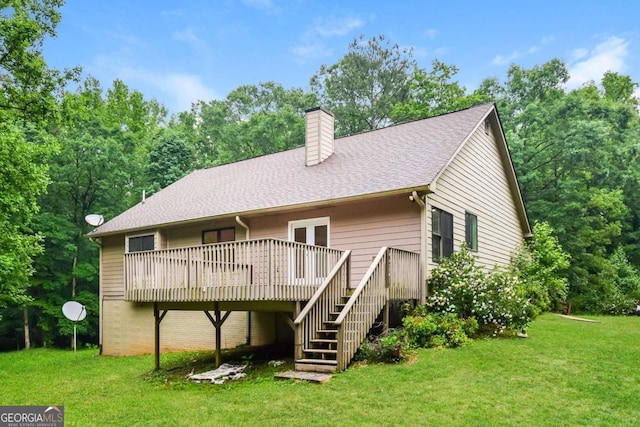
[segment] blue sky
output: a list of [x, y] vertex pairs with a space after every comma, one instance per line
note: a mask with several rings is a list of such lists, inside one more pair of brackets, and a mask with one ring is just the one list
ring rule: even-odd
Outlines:
[[110, 1], [67, 0], [58, 29], [58, 37], [46, 42], [44, 52], [49, 66], [60, 68], [82, 65], [85, 74], [95, 76], [106, 90], [117, 77], [131, 88], [139, 90], [148, 98], [156, 98], [174, 113], [188, 109], [192, 101], [221, 99], [238, 86], [274, 80], [286, 87], [308, 88], [309, 79], [323, 64], [335, 64], [347, 51], [348, 44], [361, 34], [368, 38], [381, 34], [400, 46], [413, 48], [413, 57], [426, 69], [435, 58], [459, 68], [458, 80], [469, 89], [473, 89], [486, 77], [504, 78], [511, 62], [528, 68], [557, 57], [567, 62], [572, 78], [567, 88], [577, 87], [589, 80], [599, 81], [605, 71], [610, 70], [629, 75], [640, 82], [640, 2], [615, 0], [583, 1], [538, 0], [533, 2], [487, 0], [483, 1], [392, 1], [364, 0], [340, 1], [274, 0]]

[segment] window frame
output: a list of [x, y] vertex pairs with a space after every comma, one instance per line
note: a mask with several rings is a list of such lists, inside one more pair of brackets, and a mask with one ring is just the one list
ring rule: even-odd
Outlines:
[[[132, 235], [127, 235], [125, 242], [126, 249], [126, 253], [133, 253], [151, 251], [156, 250], [157, 234], [152, 232], [153, 233], [143, 233]], [[152, 249], [147, 249], [131, 250], [131, 239], [142, 239], [152, 237]], [[143, 245], [144, 248], [144, 242]]]
[[478, 252], [478, 216], [470, 212], [466, 211], [465, 214], [465, 241], [468, 249], [474, 252]]
[[[201, 240], [202, 244], [210, 244], [225, 243], [232, 242], [236, 241], [236, 230], [234, 226], [230, 227], [223, 227], [211, 229], [203, 230], [201, 234]], [[222, 232], [232, 230], [233, 230], [233, 240], [221, 240]], [[207, 233], [213, 233], [214, 231], [216, 234], [216, 242], [206, 242], [205, 237]]]
[[431, 239], [432, 237], [431, 253], [432, 261], [436, 263], [440, 263], [441, 259], [452, 255], [454, 247], [453, 240], [454, 235], [453, 228], [453, 214], [438, 208], [432, 206], [431, 211], [431, 222], [432, 228]]

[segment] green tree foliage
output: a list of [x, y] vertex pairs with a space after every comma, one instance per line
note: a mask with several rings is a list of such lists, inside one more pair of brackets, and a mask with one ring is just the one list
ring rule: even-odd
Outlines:
[[45, 250], [36, 260], [36, 270], [30, 290], [34, 340], [39, 344], [60, 344], [63, 336], [69, 334], [72, 325], [63, 317], [60, 308], [65, 301], [73, 298], [87, 306], [88, 319], [79, 325], [79, 332], [86, 340], [95, 341], [98, 323], [98, 246], [84, 236], [92, 228], [83, 220], [87, 214], [98, 213], [110, 219], [140, 200], [142, 190], [149, 184], [146, 174], [149, 147], [163, 119], [163, 110], [153, 101], [146, 101], [139, 92], [130, 90], [123, 82], [117, 80], [105, 94], [97, 80], [87, 77], [75, 93], [66, 92], [60, 103], [60, 118], [58, 126], [52, 131], [60, 143], [60, 150], [49, 162], [51, 180], [46, 194], [40, 198], [41, 211], [34, 220], [34, 227], [44, 238]]
[[425, 69], [415, 68], [410, 87], [409, 99], [405, 102], [393, 105], [392, 116], [395, 122], [400, 122], [425, 118], [463, 109], [488, 101], [490, 97], [480, 91], [467, 96], [465, 87], [452, 80], [458, 72], [458, 68], [439, 61], [435, 59], [432, 64], [432, 68], [428, 73]]
[[256, 85], [241, 86], [230, 93], [225, 100], [214, 100], [207, 103], [201, 101], [195, 104], [190, 113], [182, 113], [172, 121], [171, 128], [178, 130], [192, 148], [195, 161], [194, 168], [199, 168], [226, 163], [284, 150], [304, 144], [304, 111], [317, 105], [316, 96], [296, 88], [286, 89], [273, 81]]
[[410, 49], [402, 49], [397, 45], [392, 45], [383, 35], [366, 40], [361, 36], [351, 43], [347, 54], [336, 63], [330, 66], [322, 65], [318, 72], [311, 78], [310, 84], [313, 92], [317, 94], [322, 106], [331, 110], [335, 115], [336, 131], [337, 135], [346, 135], [379, 128], [388, 125], [392, 122], [392, 107], [397, 104], [401, 104], [409, 101], [410, 85], [413, 70], [417, 66]]
[[193, 163], [193, 154], [191, 150], [187, 145], [181, 135], [174, 131], [168, 130], [160, 135], [156, 141], [152, 144], [149, 154], [149, 161], [147, 165], [147, 177], [150, 183], [149, 190], [149, 194], [152, 194], [180, 179], [190, 171]]
[[24, 304], [28, 299], [25, 293], [29, 277], [32, 273], [32, 258], [42, 250], [41, 237], [33, 230], [32, 219], [38, 208], [38, 196], [45, 190], [47, 182], [47, 157], [55, 151], [55, 141], [43, 131], [53, 122], [57, 114], [56, 93], [63, 88], [68, 79], [74, 76], [77, 70], [62, 72], [48, 68], [42, 56], [41, 49], [45, 36], [55, 37], [55, 27], [60, 19], [59, 9], [61, 1], [25, 1], [16, 2], [0, 2], [0, 308], [10, 304]]
[[571, 265], [567, 271], [569, 286], [568, 300], [574, 301], [574, 308], [594, 310], [607, 287], [607, 279], [602, 273], [607, 267], [611, 256], [620, 244], [625, 248], [632, 263], [640, 261], [637, 245], [638, 233], [638, 204], [635, 192], [640, 182], [637, 167], [639, 153], [637, 136], [640, 130], [640, 120], [631, 93], [636, 86], [626, 77], [611, 72], [604, 75], [601, 87], [591, 83], [567, 93], [563, 88], [570, 76], [564, 64], [557, 59], [529, 70], [514, 66], [510, 68], [506, 83], [499, 85], [489, 81], [485, 86], [498, 98], [501, 115], [528, 210], [532, 218], [549, 223], [554, 229], [561, 246], [571, 255]]
[[28, 301], [25, 292], [29, 277], [32, 273], [32, 258], [41, 252], [41, 236], [33, 232], [31, 225], [33, 216], [38, 211], [37, 196], [45, 190], [48, 179], [45, 159], [50, 153], [51, 147], [42, 134], [34, 129], [27, 130], [3, 120], [0, 123], [0, 296], [0, 308], [13, 304], [23, 304]]
[[553, 234], [553, 230], [547, 222], [536, 222], [533, 227], [533, 237], [526, 241], [521, 249], [515, 256], [512, 263], [515, 272], [526, 287], [528, 297], [537, 314], [544, 311], [548, 311], [559, 308], [558, 303], [566, 299], [568, 288], [568, 282], [565, 276], [569, 263], [569, 255], [564, 252], [557, 239]]
[[55, 94], [63, 88], [68, 80], [77, 77], [78, 69], [66, 70], [62, 72], [48, 68], [42, 55], [41, 49], [45, 37], [56, 37], [55, 29], [61, 18], [59, 9], [63, 4], [64, 0], [35, 0], [9, 1], [5, 0], [0, 3], [0, 110], [8, 111], [13, 116], [32, 123], [43, 123], [48, 121], [55, 115], [56, 107]]

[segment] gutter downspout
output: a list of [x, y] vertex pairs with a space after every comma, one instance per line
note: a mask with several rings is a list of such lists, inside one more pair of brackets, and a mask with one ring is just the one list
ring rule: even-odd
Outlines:
[[[427, 228], [426, 219], [426, 204], [420, 195], [418, 195], [417, 191], [413, 191], [409, 197], [412, 202], [416, 202], [420, 208], [420, 235], [422, 260], [421, 265], [422, 268], [421, 281], [425, 282], [427, 269], [426, 265], [427, 255], [427, 238], [426, 234]], [[426, 304], [426, 284], [423, 283], [421, 287], [420, 304]]]
[[239, 217], [241, 216], [236, 216], [235, 219], [238, 224], [245, 229], [246, 233], [245, 241], [250, 239], [250, 229], [248, 225]]
[[[236, 223], [245, 229], [245, 240], [249, 240], [250, 238], [250, 229], [248, 225], [237, 215], [235, 218]], [[246, 344], [250, 346], [251, 344], [251, 311], [247, 311], [247, 333]]]

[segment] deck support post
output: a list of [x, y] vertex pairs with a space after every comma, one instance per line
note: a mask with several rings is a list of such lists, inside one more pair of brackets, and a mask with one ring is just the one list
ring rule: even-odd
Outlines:
[[216, 366], [219, 367], [221, 363], [221, 329], [222, 325], [221, 318], [221, 314], [218, 301], [214, 304], [214, 309], [216, 324], [216, 339], [215, 337], [216, 343], [216, 352], [215, 356], [216, 360]]
[[[302, 359], [303, 355], [303, 340], [302, 325], [297, 325], [296, 326], [294, 322], [294, 360]], [[302, 310], [300, 301], [296, 301], [295, 305], [293, 318], [296, 319]]]
[[221, 363], [221, 328], [223, 324], [227, 319], [232, 312], [233, 311], [226, 311], [223, 317], [221, 313], [219, 306], [219, 302], [215, 301], [214, 304], [214, 314], [215, 318], [207, 311], [203, 311], [207, 317], [214, 326], [216, 331], [215, 344], [216, 349], [215, 352], [216, 365], [219, 367]]
[[154, 356], [155, 370], [160, 370], [160, 326], [161, 322], [166, 314], [168, 310], [164, 310], [161, 315], [157, 302], [154, 302], [154, 334], [155, 338], [154, 347]]

